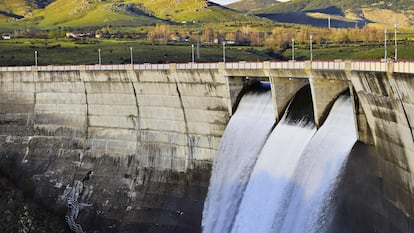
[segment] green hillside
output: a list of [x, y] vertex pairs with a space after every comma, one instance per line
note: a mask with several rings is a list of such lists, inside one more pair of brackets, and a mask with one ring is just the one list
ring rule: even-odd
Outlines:
[[151, 1], [145, 0], [137, 0], [138, 3], [142, 4], [144, 10], [145, 8], [148, 14], [152, 14], [157, 17], [162, 19], [169, 20], [176, 22], [187, 22], [191, 21], [208, 22], [243, 21], [249, 21], [253, 19], [253, 17], [244, 15], [239, 12], [223, 7], [217, 4], [212, 3], [205, 0], [189, 0], [185, 1], [169, 0], [155, 0]]
[[[310, 24], [316, 26], [328, 26], [327, 20], [330, 16], [332, 20], [332, 27], [349, 27], [362, 26], [369, 23], [392, 24], [396, 20], [400, 25], [408, 27], [414, 26], [414, 1], [410, 0], [385, 0], [381, 1], [375, 0], [291, 0], [293, 1], [278, 4], [252, 12], [258, 16], [271, 19], [275, 21], [289, 23]], [[267, 0], [258, 0], [255, 2], [264, 2]]]
[[40, 9], [34, 12], [33, 17], [25, 19], [29, 21], [35, 21], [40, 29], [50, 29], [60, 27], [94, 27], [107, 25], [116, 26], [136, 26], [153, 24], [162, 22], [163, 21], [150, 16], [143, 12], [135, 2], [138, 1], [121, 1], [124, 3], [117, 3], [118, 1], [81, 0], [57, 0], [44, 9]]
[[130, 27], [152, 25], [163, 23], [181, 24], [182, 23], [204, 23], [252, 21], [261, 21], [256, 17], [245, 15], [237, 11], [203, 0], [134, 0], [0, 0], [0, 29], [17, 28], [27, 28], [45, 30], [68, 27], [73, 28], [98, 27], [106, 26], [123, 27]]
[[[256, 13], [282, 13], [298, 11], [329, 11], [329, 9], [338, 9], [343, 12], [350, 9], [353, 10], [358, 10], [365, 7], [385, 9], [389, 9], [397, 11], [404, 10], [414, 10], [414, 1], [410, 0], [385, 0], [381, 1], [375, 0], [314, 0], [293, 0], [288, 2], [282, 3], [257, 11]], [[267, 0], [258, 0], [260, 2]]]
[[281, 3], [275, 0], [242, 0], [228, 5], [227, 6], [227, 7], [243, 12], [257, 11], [258, 10], [268, 8], [276, 5]]
[[33, 10], [46, 7], [49, 4], [55, 0], [0, 0], [0, 21], [10, 21], [24, 18], [28, 15], [30, 15]]

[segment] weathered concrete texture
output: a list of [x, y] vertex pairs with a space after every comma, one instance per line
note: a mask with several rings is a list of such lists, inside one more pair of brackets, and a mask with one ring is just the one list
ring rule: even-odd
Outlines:
[[289, 102], [302, 87], [309, 84], [309, 79], [297, 78], [272, 77], [271, 78], [271, 86], [272, 96], [274, 104], [276, 119], [278, 121], [281, 119], [287, 106]]
[[33, 81], [35, 75], [31, 72], [0, 72], [0, 132], [4, 135], [33, 135], [33, 123], [35, 98], [34, 94], [35, 84]]
[[200, 232], [203, 202], [207, 191], [212, 160], [229, 117], [229, 100], [225, 78], [218, 71], [131, 71], [80, 71], [58, 72], [0, 72], [0, 136], [0, 159], [14, 158], [16, 168], [13, 172], [16, 182], [22, 185], [30, 184], [37, 200], [54, 211], [63, 215], [67, 208], [60, 197], [67, 185], [73, 185], [74, 180], [82, 180], [88, 172], [93, 171], [94, 177], [85, 183], [85, 190], [80, 201], [94, 204], [82, 211], [78, 219], [85, 230], [95, 230], [105, 232]]
[[39, 72], [35, 74], [35, 89], [33, 90], [34, 98], [34, 128], [37, 135], [46, 136], [81, 138], [81, 139], [85, 138], [87, 117], [87, 108], [84, 84], [80, 80], [79, 72], [66, 72], [62, 73], [54, 72]]
[[349, 89], [349, 81], [345, 81], [330, 79], [326, 79], [314, 77], [309, 80], [311, 88], [312, 94], [313, 103], [314, 107], [315, 121], [317, 127], [320, 127], [327, 116], [334, 102], [341, 93]]
[[227, 77], [227, 81], [228, 91], [230, 99], [229, 107], [230, 107], [229, 111], [232, 115], [233, 114], [235, 109], [234, 108], [240, 100], [240, 94], [243, 89], [243, 88], [248, 81], [247, 81], [246, 77], [242, 76], [243, 77]]
[[414, 179], [412, 172], [414, 168], [414, 144], [411, 123], [410, 123], [413, 113], [410, 108], [412, 104], [412, 98], [407, 95], [413, 92], [414, 87], [411, 82], [413, 76], [397, 74], [374, 72], [352, 72], [351, 79], [361, 105], [366, 116], [369, 127], [372, 133], [374, 144], [380, 156], [376, 157], [380, 172], [379, 176], [383, 181], [384, 200], [392, 204], [412, 219], [414, 215], [414, 206], [412, 205], [414, 198]]
[[386, 185], [382, 177], [383, 173], [380, 163], [381, 155], [376, 150], [376, 148], [362, 143], [357, 143], [351, 152], [345, 172], [345, 176], [338, 192], [339, 199], [339, 203], [335, 217], [334, 223], [330, 232], [347, 233], [404, 233], [413, 232], [414, 222], [413, 218], [401, 209], [397, 208], [393, 202], [391, 202], [386, 191]]

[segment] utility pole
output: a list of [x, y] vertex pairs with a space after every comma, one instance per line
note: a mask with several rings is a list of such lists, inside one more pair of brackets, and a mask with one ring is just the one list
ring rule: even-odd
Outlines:
[[200, 59], [200, 31], [198, 31], [197, 44], [197, 59]]
[[314, 60], [313, 59], [313, 53], [312, 48], [313, 50], [312, 45], [313, 40], [312, 42], [313, 36], [314, 35], [310, 35], [310, 61]]
[[395, 48], [395, 60], [396, 62], [398, 58], [398, 54], [397, 39], [397, 26], [398, 26], [396, 22], [394, 24], [394, 40], [395, 46], [394, 44]]
[[38, 64], [38, 51], [36, 51], [34, 52], [35, 58], [35, 65], [37, 68]]
[[384, 29], [384, 59], [386, 63], [387, 60], [387, 29]]
[[101, 50], [99, 47], [98, 52], [98, 63], [100, 66], [102, 62], [101, 57]]
[[223, 41], [223, 62], [225, 63], [226, 62], [226, 58], [225, 47], [225, 41]]
[[328, 16], [328, 28], [331, 29], [331, 16]]
[[192, 63], [196, 62], [195, 61], [194, 50], [194, 44], [192, 44]]
[[131, 65], [133, 65], [133, 49], [134, 48], [130, 47], [130, 55]]
[[294, 52], [295, 48], [295, 40], [296, 39], [292, 38], [292, 61], [296, 60], [295, 59], [295, 50]]

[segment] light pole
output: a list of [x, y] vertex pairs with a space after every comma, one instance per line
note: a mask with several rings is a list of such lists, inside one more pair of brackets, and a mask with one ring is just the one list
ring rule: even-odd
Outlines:
[[223, 62], [226, 62], [226, 58], [225, 47], [225, 41], [223, 41]]
[[313, 53], [312, 48], [313, 50], [312, 46], [312, 43], [313, 35], [310, 35], [310, 61], [314, 60], [313, 59]]
[[386, 63], [387, 60], [387, 29], [384, 29], [384, 59]]
[[194, 48], [194, 44], [192, 44], [192, 63], [196, 62], [195, 61]]
[[296, 39], [292, 38], [292, 61], [296, 60], [295, 59], [295, 55], [294, 53], [295, 47], [295, 40]]
[[398, 26], [396, 22], [394, 24], [394, 35], [395, 51], [395, 60], [396, 62], [398, 58], [398, 54], [397, 39], [397, 26]]
[[200, 59], [200, 33], [202, 32], [198, 31], [197, 40], [197, 59]]
[[131, 65], [133, 65], [133, 49], [134, 48], [130, 47], [130, 55]]
[[36, 51], [34, 52], [35, 58], [35, 65], [37, 68], [38, 64], [38, 51]]
[[98, 63], [100, 66], [102, 62], [101, 59], [101, 49], [98, 49]]
[[331, 18], [332, 17], [328, 16], [328, 29], [331, 29]]

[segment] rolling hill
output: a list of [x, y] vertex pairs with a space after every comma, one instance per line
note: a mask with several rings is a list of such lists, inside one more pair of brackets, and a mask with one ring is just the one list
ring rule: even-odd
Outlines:
[[256, 11], [261, 9], [265, 9], [281, 3], [281, 2], [274, 0], [240, 0], [242, 1], [235, 2], [228, 5], [226, 6], [229, 7], [229, 8], [237, 10], [241, 12], [249, 12]]
[[255, 6], [268, 5], [270, 0], [243, 0], [230, 5], [229, 6], [239, 10], [241, 5], [246, 5], [245, 9], [251, 9], [250, 12], [258, 16], [268, 18], [275, 21], [288, 23], [309, 24], [316, 26], [328, 27], [328, 18], [331, 18], [331, 27], [349, 27], [362, 26], [371, 23], [386, 25], [393, 24], [395, 20], [399, 25], [407, 27], [414, 26], [414, 1], [410, 0], [385, 0], [381, 1], [375, 0], [294, 0], [276, 4], [256, 10]]
[[36, 29], [47, 30], [66, 27], [74, 28], [93, 27], [111, 26], [122, 27], [130, 27], [165, 23], [180, 24], [186, 22], [206, 23], [261, 20], [256, 17], [243, 14], [239, 12], [205, 0], [99, 0], [0, 0], [0, 27], [6, 28], [19, 25]]

